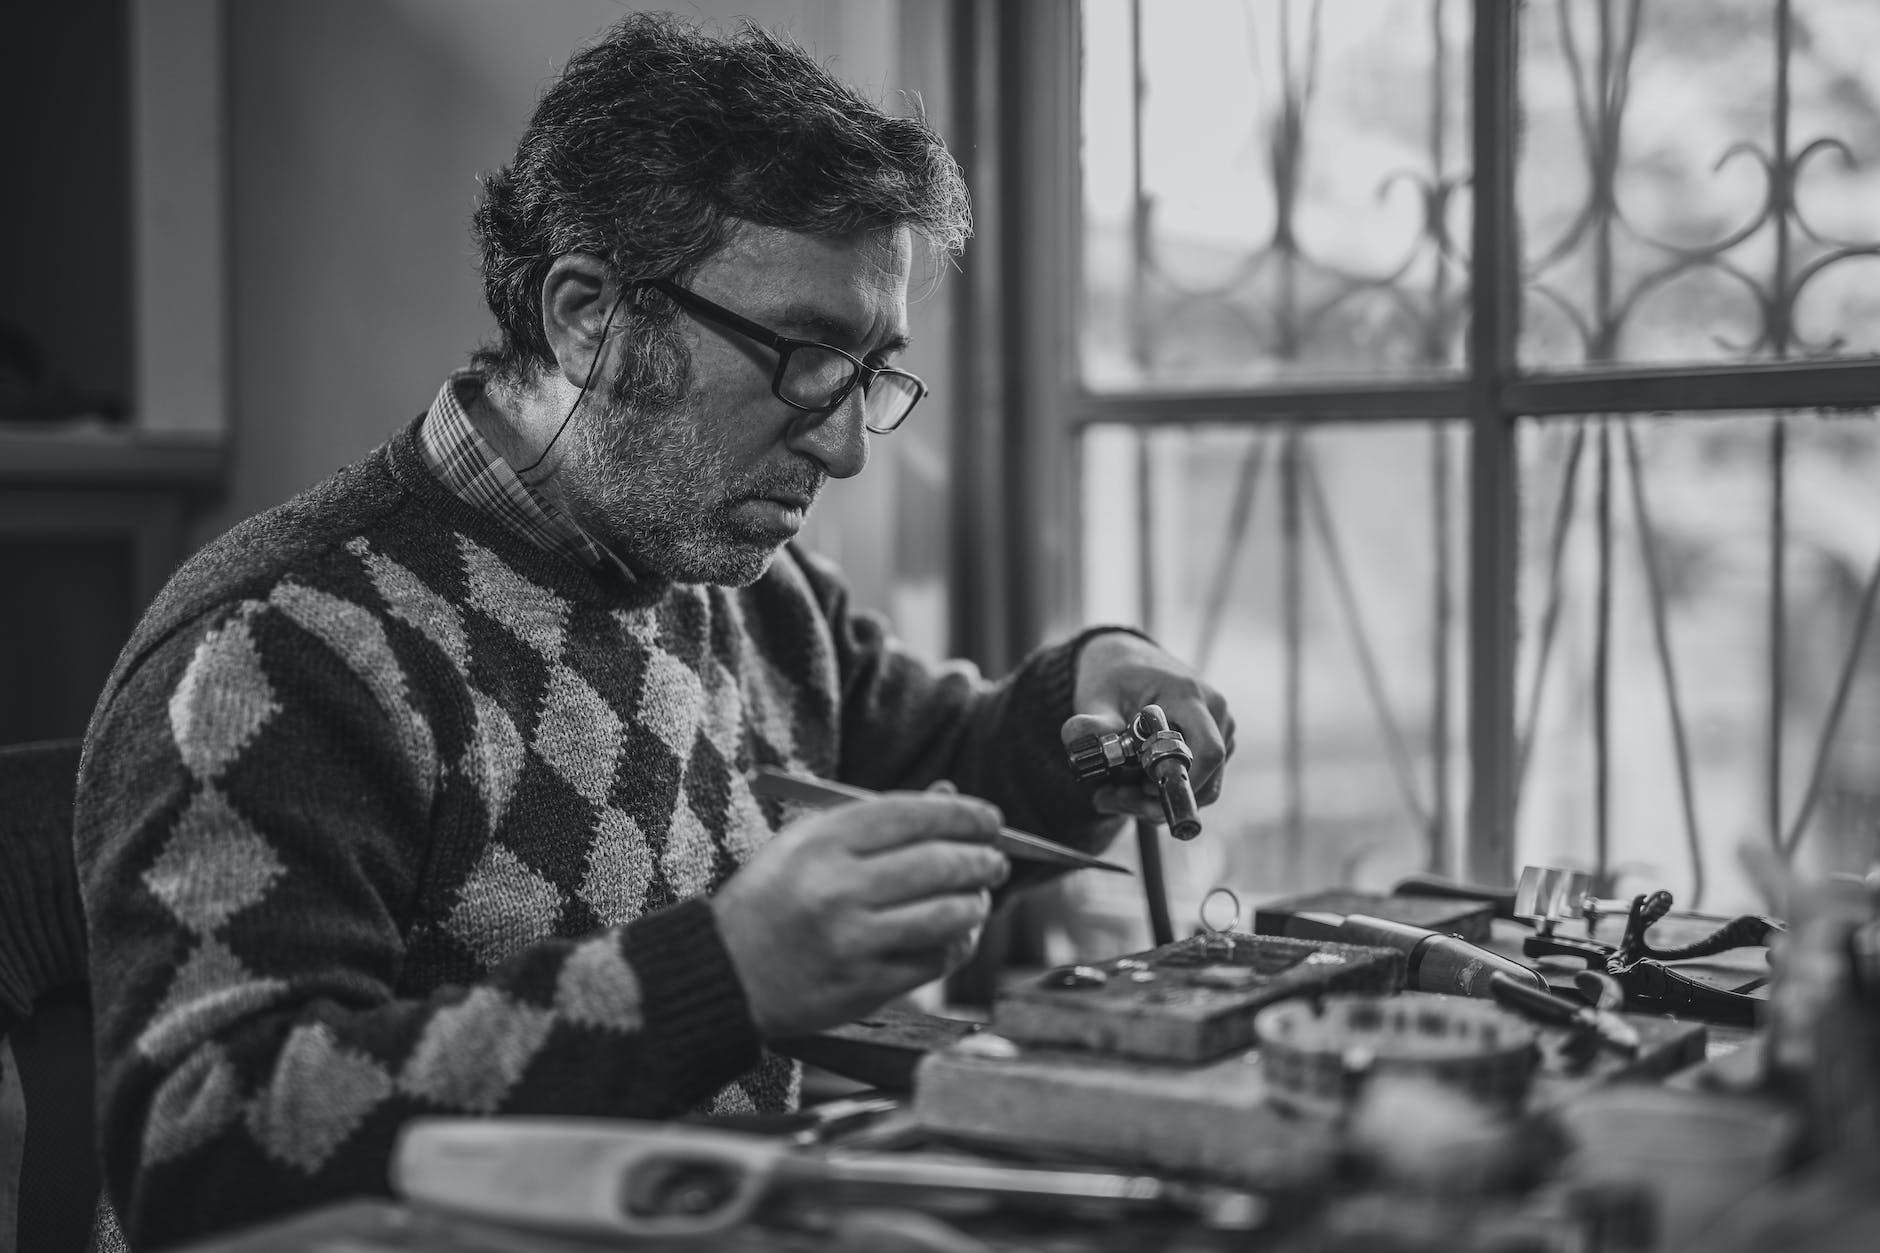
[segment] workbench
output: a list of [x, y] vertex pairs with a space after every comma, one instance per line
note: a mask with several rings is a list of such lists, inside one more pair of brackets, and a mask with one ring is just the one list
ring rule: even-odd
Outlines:
[[[1615, 1228], [1606, 1247], [1616, 1251], [1712, 1246], [1748, 1252], [1750, 1245], [1727, 1245], [1740, 1232], [1712, 1224], [1749, 1198], [1828, 1188], [1798, 1176], [1775, 1184], [1798, 1131], [1796, 1112], [1766, 1097], [1715, 1090], [1731, 1081], [1731, 1058], [1747, 1074], [1756, 1039], [1748, 1029], [1714, 1026], [1694, 1032], [1669, 1020], [1650, 1027], [1676, 1064], [1623, 1088], [1574, 1077], [1542, 1076], [1537, 1088], [1577, 1145], [1560, 1169], [1574, 1196], [1647, 1182], [1660, 1209], [1657, 1238], [1642, 1244]], [[1303, 1227], [1280, 1222], [1254, 1232], [1213, 1230], [1171, 1218], [1076, 1224], [1019, 1215], [977, 1220], [967, 1228], [984, 1243], [961, 1243], [959, 1249], [1025, 1249], [1064, 1253], [1159, 1249], [1190, 1253], [1255, 1249], [1283, 1253], [1436, 1247], [1458, 1211], [1454, 1199], [1388, 1189], [1354, 1190]], [[367, 1199], [317, 1210], [292, 1220], [189, 1249], [189, 1253], [392, 1253], [575, 1253], [597, 1245], [460, 1218], [386, 1200]], [[887, 1013], [805, 1043], [805, 1057], [886, 1088], [904, 1086], [924, 1053], [974, 1033], [974, 1025]], [[752, 1253], [815, 1248], [866, 1249], [892, 1246], [893, 1232], [870, 1234], [871, 1213], [837, 1216], [838, 1228], [812, 1233], [752, 1229], [701, 1242], [640, 1242], [607, 1246], [655, 1249], [724, 1249]], [[1462, 1250], [1568, 1247], [1521, 1243], [1534, 1224], [1529, 1201], [1475, 1199], [1471, 1243], [1448, 1245]], [[981, 1152], [989, 1160], [1092, 1166], [1060, 1145], [1040, 1145], [1028, 1154], [1005, 1144], [939, 1133], [941, 1147]], [[1767, 970], [1762, 950], [1724, 954], [1702, 964], [1704, 976], [1732, 989], [1751, 984]], [[1847, 1214], [1819, 1220], [1832, 1234], [1880, 1213], [1853, 1185], [1834, 1190]], [[1270, 1158], [1307, 1160], [1323, 1144], [1301, 1129], [1300, 1138], [1277, 1141]], [[1513, 924], [1495, 923], [1489, 946], [1518, 954], [1522, 930]], [[930, 1148], [928, 1132], [904, 1132], [899, 1144]], [[1550, 981], [1570, 984], [1571, 967], [1549, 971]], [[1677, 920], [1666, 920], [1666, 942], [1678, 942]], [[877, 1132], [872, 1145], [893, 1147]]]

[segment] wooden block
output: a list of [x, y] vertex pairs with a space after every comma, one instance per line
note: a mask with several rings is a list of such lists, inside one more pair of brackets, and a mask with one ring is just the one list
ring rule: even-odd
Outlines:
[[1100, 986], [1057, 986], [1055, 971], [1023, 981], [1001, 992], [994, 1006], [991, 1028], [998, 1035], [1032, 1045], [1085, 1050], [1137, 1059], [1193, 1064], [1246, 1048], [1254, 1041], [1253, 1019], [1261, 1007], [1295, 996], [1336, 991], [1389, 993], [1404, 986], [1404, 960], [1396, 951], [1289, 938], [1233, 933], [1231, 952], [1220, 937], [1199, 936], [1092, 966], [1104, 976]]
[[[920, 1125], [937, 1132], [1026, 1146], [1063, 1149], [1123, 1165], [1206, 1176], [1244, 1187], [1289, 1188], [1307, 1184], [1328, 1168], [1339, 1141], [1335, 1122], [1284, 1113], [1270, 1104], [1258, 1050], [1245, 1050], [1198, 1065], [1187, 1066], [1020, 1045], [1015, 1056], [989, 1056], [970, 1043], [935, 1051], [916, 1070], [913, 1112]], [[1584, 1070], [1572, 1073], [1562, 1066], [1558, 1047], [1567, 1034], [1560, 1028], [1536, 1027], [1543, 1062], [1529, 1090], [1528, 1110], [1559, 1109], [1614, 1079], [1663, 1075], [1703, 1055], [1705, 1025], [1651, 1016], [1623, 1015], [1639, 1032], [1644, 1046], [1636, 1059], [1602, 1050]], [[1405, 992], [1403, 998], [1448, 1000], [1429, 993]]]
[[1301, 913], [1362, 914], [1454, 935], [1474, 943], [1485, 944], [1490, 940], [1495, 910], [1487, 903], [1429, 897], [1385, 895], [1335, 889], [1282, 899], [1261, 906], [1254, 915], [1254, 932], [1263, 935], [1284, 935], [1286, 918]]
[[1075, 1152], [1120, 1165], [1208, 1177], [1237, 1186], [1288, 1188], [1305, 1185], [1330, 1170], [1338, 1142], [1331, 1123], [1289, 1116], [1269, 1104], [1257, 1052], [1243, 1052], [1199, 1066], [1161, 1064], [1057, 1050], [1026, 1048], [1015, 1058], [997, 1058], [954, 1047], [930, 1054], [917, 1069], [913, 1113], [920, 1126], [937, 1132]]

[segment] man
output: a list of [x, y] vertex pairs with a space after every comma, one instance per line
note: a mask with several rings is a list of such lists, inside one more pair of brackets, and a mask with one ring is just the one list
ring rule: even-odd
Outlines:
[[[947, 971], [968, 952], [1009, 867], [992, 842], [999, 818], [1096, 849], [1123, 813], [1156, 814], [1141, 792], [1075, 787], [1061, 745], [1158, 700], [1192, 740], [1200, 799], [1213, 800], [1232, 730], [1221, 698], [1140, 635], [1107, 629], [1040, 651], [997, 684], [960, 665], [932, 670], [903, 652], [877, 618], [851, 610], [837, 574], [790, 542], [826, 480], [860, 473], [870, 436], [904, 420], [924, 388], [899, 367], [914, 239], [956, 253], [969, 227], [960, 173], [930, 128], [870, 107], [798, 50], [752, 29], [724, 40], [662, 18], [634, 16], [575, 58], [541, 102], [510, 166], [490, 179], [475, 221], [499, 339], [445, 385], [426, 414], [363, 461], [218, 540], [180, 571], [127, 645], [88, 734], [76, 839], [93, 941], [104, 1155], [111, 1196], [134, 1243], [156, 1245], [359, 1191], [383, 1191], [397, 1127], [426, 1112], [673, 1116], [693, 1109], [783, 1111], [797, 1100], [798, 1069], [763, 1045], [851, 1019]], [[900, 792], [809, 817], [753, 797], [745, 775], [763, 764]]]

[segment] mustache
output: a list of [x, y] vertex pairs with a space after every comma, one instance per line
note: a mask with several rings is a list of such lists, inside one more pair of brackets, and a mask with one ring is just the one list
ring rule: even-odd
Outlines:
[[800, 465], [788, 469], [765, 474], [742, 485], [734, 495], [740, 499], [771, 498], [800, 498], [813, 502], [819, 495], [827, 480], [827, 474], [812, 466]]

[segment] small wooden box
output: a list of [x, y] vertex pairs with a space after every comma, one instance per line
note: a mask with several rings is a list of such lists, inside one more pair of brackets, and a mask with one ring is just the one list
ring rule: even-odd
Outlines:
[[1003, 990], [995, 1003], [990, 1030], [1022, 1044], [1092, 1051], [1103, 1055], [1193, 1065], [1248, 1047], [1254, 1042], [1253, 1018], [1262, 1007], [1291, 997], [1336, 991], [1390, 993], [1404, 987], [1404, 958], [1396, 951], [1280, 937], [1227, 933], [1193, 937], [1148, 951], [1091, 965], [1104, 976], [1100, 984], [1062, 986], [1062, 972], [1047, 972]]

